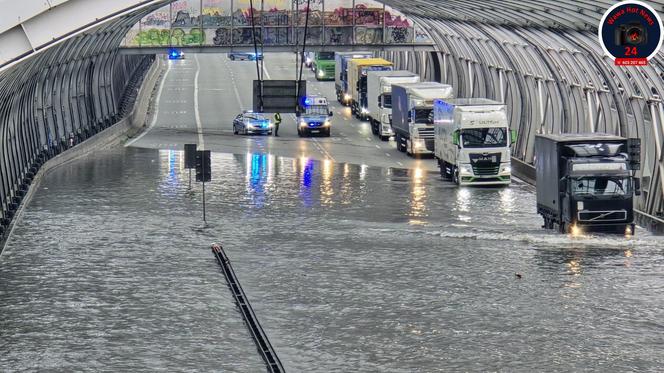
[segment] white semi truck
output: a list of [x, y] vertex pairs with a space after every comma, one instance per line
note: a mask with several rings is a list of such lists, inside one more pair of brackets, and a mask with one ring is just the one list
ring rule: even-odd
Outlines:
[[505, 105], [499, 102], [482, 98], [467, 98], [463, 99], [436, 100], [434, 104], [435, 148], [435, 155], [443, 178], [454, 181], [457, 185], [506, 185], [511, 183], [511, 156], [510, 147], [516, 140], [516, 132], [509, 129]]
[[453, 97], [454, 93], [452, 86], [435, 82], [421, 82], [417, 83], [392, 84], [392, 128], [395, 134], [397, 149], [410, 155], [418, 155], [433, 154], [434, 145], [433, 107], [435, 99], [449, 99]]
[[372, 131], [374, 135], [378, 135], [382, 141], [386, 141], [395, 134], [392, 130], [392, 85], [404, 83], [416, 83], [420, 81], [419, 75], [406, 70], [399, 70], [395, 71], [368, 71], [367, 78], [368, 118], [372, 126]]

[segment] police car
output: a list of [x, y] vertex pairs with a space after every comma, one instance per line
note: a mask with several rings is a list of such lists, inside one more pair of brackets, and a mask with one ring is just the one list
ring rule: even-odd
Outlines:
[[303, 99], [301, 103], [302, 112], [298, 113], [297, 129], [299, 137], [308, 136], [315, 134], [319, 134], [326, 137], [329, 137], [331, 132], [331, 118], [333, 114], [329, 109], [329, 105], [327, 99], [323, 97], [310, 96]]
[[271, 120], [261, 113], [255, 113], [251, 111], [243, 111], [242, 113], [237, 115], [233, 122], [233, 134], [242, 134], [246, 135], [253, 134], [263, 134], [272, 135], [274, 125]]

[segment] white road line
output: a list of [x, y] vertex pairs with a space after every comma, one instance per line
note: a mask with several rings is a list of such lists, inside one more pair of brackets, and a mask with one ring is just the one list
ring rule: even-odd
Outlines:
[[388, 153], [385, 153], [387, 157], [391, 157], [392, 156]]
[[202, 124], [200, 116], [199, 101], [199, 87], [200, 65], [199, 60], [197, 54], [194, 54], [195, 58], [197, 67], [194, 81], [194, 100], [195, 118], [197, 127], [199, 142], [200, 150], [205, 150], [205, 146], [204, 142]]
[[401, 166], [403, 166], [403, 163], [401, 162], [396, 162]]
[[126, 144], [125, 147], [129, 147], [139, 140], [149, 132], [153, 129], [157, 122], [159, 110], [159, 105], [161, 97], [165, 84], [168, 75], [171, 70], [171, 65], [169, 62], [167, 65], [167, 69], [163, 77], [155, 100], [154, 111], [152, 121], [149, 127], [144, 132], [134, 139]]
[[382, 148], [378, 145], [375, 145], [377, 149], [381, 149]]

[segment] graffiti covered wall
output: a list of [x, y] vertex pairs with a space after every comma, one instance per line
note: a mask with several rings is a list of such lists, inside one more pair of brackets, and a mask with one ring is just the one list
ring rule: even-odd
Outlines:
[[415, 27], [411, 21], [392, 9], [372, 0], [358, 0], [354, 2], [347, 0], [311, 0], [309, 10], [306, 0], [255, 0], [251, 9], [251, 0], [179, 0], [152, 13], [144, 18], [130, 30], [125, 39], [124, 45], [130, 47], [161, 47], [249, 45], [253, 43], [253, 32], [263, 45], [288, 45], [303, 41], [307, 24], [307, 43], [336, 45], [429, 42], [427, 32], [422, 29]]

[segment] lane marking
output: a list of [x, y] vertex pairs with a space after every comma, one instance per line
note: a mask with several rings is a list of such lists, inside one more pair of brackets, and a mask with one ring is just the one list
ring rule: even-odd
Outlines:
[[382, 148], [378, 145], [375, 145], [377, 149], [381, 149]]
[[388, 153], [385, 153], [387, 157], [391, 157], [392, 156]]
[[201, 150], [205, 150], [205, 146], [204, 141], [202, 125], [200, 114], [199, 101], [199, 87], [200, 65], [197, 53], [195, 57], [197, 67], [194, 81], [194, 103], [195, 117], [197, 128], [198, 133], [199, 143]]
[[134, 139], [126, 144], [125, 143], [125, 147], [129, 147], [139, 140], [152, 130], [155, 126], [157, 122], [159, 111], [159, 106], [162, 94], [168, 75], [171, 70], [171, 65], [172, 64], [168, 63], [166, 72], [165, 72], [161, 82], [159, 88], [155, 101], [154, 110], [152, 121], [150, 125], [144, 132]]

